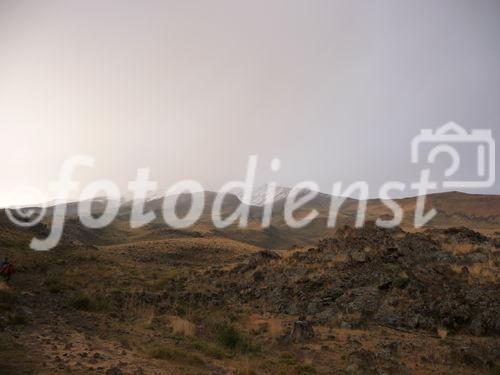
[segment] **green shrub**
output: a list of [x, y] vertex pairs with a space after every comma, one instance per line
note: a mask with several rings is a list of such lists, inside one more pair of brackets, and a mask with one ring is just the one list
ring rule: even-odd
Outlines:
[[90, 296], [83, 292], [80, 292], [75, 295], [69, 300], [69, 306], [79, 310], [86, 311], [101, 312], [107, 310], [109, 307], [109, 302], [102, 297], [94, 296]]
[[219, 345], [223, 346], [225, 348], [233, 351], [248, 352], [253, 352], [257, 351], [257, 348], [251, 344], [251, 342], [234, 327], [230, 325], [224, 325], [218, 326], [216, 339]]
[[234, 350], [240, 345], [243, 340], [241, 334], [232, 326], [225, 325], [220, 327], [217, 333], [217, 342], [224, 347], [229, 349]]
[[57, 277], [50, 277], [45, 280], [44, 284], [47, 288], [49, 292], [54, 294], [63, 292], [64, 291], [69, 287]]
[[82, 293], [79, 293], [71, 298], [69, 302], [69, 305], [75, 309], [87, 311], [91, 309], [91, 302], [90, 298], [86, 295]]

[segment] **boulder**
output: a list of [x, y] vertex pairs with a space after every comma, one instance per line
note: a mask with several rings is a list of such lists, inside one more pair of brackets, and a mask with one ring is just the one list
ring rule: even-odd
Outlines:
[[293, 328], [289, 336], [291, 342], [302, 342], [307, 341], [311, 339], [315, 336], [313, 328], [312, 323], [303, 318], [301, 318], [293, 324]]

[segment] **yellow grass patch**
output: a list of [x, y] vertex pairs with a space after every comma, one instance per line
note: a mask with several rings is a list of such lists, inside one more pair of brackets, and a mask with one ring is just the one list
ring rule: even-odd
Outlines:
[[465, 243], [450, 243], [448, 244], [444, 244], [443, 246], [443, 250], [451, 252], [457, 254], [464, 254], [472, 252], [475, 248], [475, 244]]
[[438, 336], [442, 339], [445, 339], [448, 335], [448, 330], [444, 328], [438, 328], [437, 331]]
[[497, 273], [486, 263], [474, 263], [473, 265], [469, 267], [469, 271], [471, 275], [475, 276], [490, 282], [495, 282], [497, 278]]
[[264, 316], [257, 314], [253, 314], [248, 317], [245, 329], [251, 330], [258, 331], [263, 329], [271, 337], [277, 337], [283, 334], [284, 330], [285, 323], [282, 318], [277, 317], [269, 316]]
[[178, 316], [169, 316], [169, 322], [172, 329], [175, 334], [180, 334], [182, 335], [191, 337], [195, 335], [196, 327], [194, 324], [189, 321]]

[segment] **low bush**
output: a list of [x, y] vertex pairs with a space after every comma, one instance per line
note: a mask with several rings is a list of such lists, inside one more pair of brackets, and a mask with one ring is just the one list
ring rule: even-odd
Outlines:
[[234, 351], [238, 351], [243, 353], [250, 352], [256, 352], [257, 348], [251, 344], [250, 340], [241, 333], [232, 325], [222, 324], [224, 325], [219, 326], [217, 330], [216, 341], [217, 339], [218, 344], [227, 349]]
[[101, 312], [106, 310], [109, 306], [108, 301], [101, 297], [91, 296], [83, 292], [80, 292], [70, 297], [68, 305], [78, 310], [87, 311]]
[[68, 289], [68, 286], [62, 281], [59, 278], [51, 276], [46, 279], [44, 283], [50, 293], [54, 294], [61, 293]]
[[91, 302], [90, 297], [83, 293], [78, 293], [71, 298], [69, 302], [69, 305], [74, 308], [80, 310], [88, 311], [91, 307]]

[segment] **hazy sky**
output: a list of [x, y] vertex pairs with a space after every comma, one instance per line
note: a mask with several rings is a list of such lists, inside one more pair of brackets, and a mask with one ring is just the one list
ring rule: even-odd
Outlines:
[[[500, 0], [454, 0], [274, 1], [123, 1], [44, 1], [0, 0], [0, 105], [1, 157], [0, 204], [6, 204], [7, 193], [20, 184], [33, 185], [48, 193], [48, 182], [56, 179], [61, 163], [72, 154], [88, 154], [97, 158], [94, 169], [81, 168], [76, 176], [85, 183], [100, 178], [110, 178], [122, 186], [135, 177], [137, 167], [151, 167], [151, 176], [165, 187], [182, 178], [195, 178], [209, 189], [217, 189], [228, 180], [243, 178], [249, 155], [259, 154], [258, 182], [274, 179], [286, 186], [302, 180], [316, 180], [323, 191], [329, 192], [333, 182], [363, 180], [370, 182], [372, 197], [386, 180], [415, 181], [419, 170], [410, 163], [410, 141], [423, 128], [435, 128], [451, 120], [467, 128], [489, 128], [500, 139]], [[268, 164], [274, 156], [282, 160], [282, 170], [272, 174]], [[500, 193], [498, 185], [482, 192]]]

